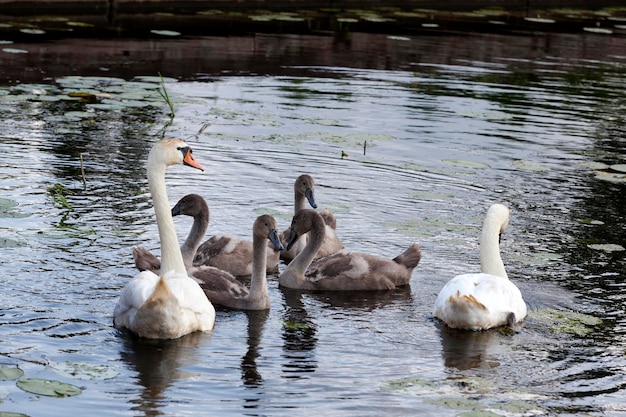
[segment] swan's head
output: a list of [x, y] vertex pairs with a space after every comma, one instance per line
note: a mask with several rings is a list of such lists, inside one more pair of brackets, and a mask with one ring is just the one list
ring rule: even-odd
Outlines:
[[493, 204], [488, 210], [485, 221], [493, 222], [495, 224], [499, 225], [499, 234], [503, 233], [509, 225], [510, 217], [510, 211], [508, 207], [502, 204]]
[[258, 217], [255, 221], [253, 227], [253, 235], [262, 239], [269, 239], [269, 240], [276, 251], [284, 250], [284, 248], [280, 241], [279, 236], [277, 229], [276, 220], [270, 215], [265, 214]]
[[310, 209], [305, 209], [298, 212], [293, 218], [290, 227], [290, 234], [287, 240], [286, 249], [290, 250], [293, 245], [297, 241], [299, 237], [313, 230], [314, 231], [324, 233], [324, 221], [321, 215], [317, 211]]
[[204, 171], [203, 167], [193, 157], [191, 147], [181, 140], [173, 138], [170, 138], [161, 140], [154, 145], [149, 155], [149, 164], [158, 164], [166, 166], [175, 165], [187, 165], [200, 170]]
[[306, 174], [301, 174], [296, 180], [294, 184], [294, 189], [296, 194], [304, 195], [307, 199], [312, 208], [317, 208], [314, 196], [314, 180], [310, 175]]
[[204, 198], [197, 194], [188, 194], [181, 198], [177, 203], [172, 209], [172, 216], [185, 215], [190, 216], [194, 218], [203, 214], [204, 213], [209, 213], [209, 208]]

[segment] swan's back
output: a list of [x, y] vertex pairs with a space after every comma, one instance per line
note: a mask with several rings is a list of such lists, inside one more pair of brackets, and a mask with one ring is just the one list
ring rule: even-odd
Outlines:
[[441, 290], [436, 300], [433, 315], [446, 323], [449, 327], [472, 330], [482, 330], [522, 321], [527, 313], [527, 308], [520, 291], [512, 282], [505, 278], [483, 273], [459, 275], [450, 280]]
[[421, 253], [418, 245], [413, 243], [404, 253], [393, 259], [389, 259], [363, 253], [344, 251], [316, 260], [310, 266], [305, 273], [306, 280], [310, 283], [309, 289], [336, 290], [390, 290], [409, 284], [414, 269], [418, 264], [421, 258]]
[[203, 265], [212, 266], [230, 273], [236, 276], [247, 276], [251, 274], [252, 270], [252, 257], [253, 253], [252, 246], [252, 242], [246, 240], [242, 240], [238, 237], [233, 235], [214, 235], [198, 247], [193, 262], [194, 266], [199, 266]]

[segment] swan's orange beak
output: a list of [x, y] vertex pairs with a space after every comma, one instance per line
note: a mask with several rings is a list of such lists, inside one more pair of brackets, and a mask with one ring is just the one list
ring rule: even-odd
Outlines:
[[183, 157], [184, 164], [193, 167], [202, 171], [204, 171], [204, 169], [193, 157], [191, 148], [188, 147], [180, 150], [183, 152], [184, 158]]

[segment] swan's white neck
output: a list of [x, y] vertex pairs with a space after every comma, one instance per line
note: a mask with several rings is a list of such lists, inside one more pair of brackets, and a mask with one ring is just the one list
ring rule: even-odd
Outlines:
[[158, 228], [161, 247], [161, 275], [173, 270], [181, 274], [187, 275], [177, 237], [167, 194], [165, 179], [166, 166], [155, 158], [151, 154], [148, 161], [147, 174], [150, 191], [152, 198]]
[[508, 277], [500, 254], [499, 241], [502, 224], [502, 221], [497, 218], [488, 215], [485, 219], [480, 239], [480, 252], [481, 272], [501, 277], [508, 279]]
[[267, 239], [255, 234], [253, 236], [253, 249], [252, 272], [249, 296], [252, 298], [256, 298], [262, 296], [269, 296], [268, 292], [266, 275], [267, 257]]

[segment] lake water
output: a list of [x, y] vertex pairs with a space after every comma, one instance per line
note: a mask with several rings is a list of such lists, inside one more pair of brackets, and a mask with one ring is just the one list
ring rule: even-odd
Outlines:
[[[625, 183], [626, 38], [593, 34], [516, 36], [490, 35], [446, 35], [411, 38], [355, 34], [349, 40], [322, 36], [274, 36], [134, 41], [131, 53], [118, 54], [125, 42], [95, 40], [16, 44], [1, 52], [6, 81], [0, 90], [0, 189], [0, 314], [0, 370], [19, 368], [24, 375], [0, 381], [0, 412], [46, 415], [163, 415], [484, 416], [587, 415], [617, 416], [626, 413]], [[315, 177], [317, 203], [335, 212], [339, 234], [347, 248], [393, 258], [415, 241], [424, 253], [408, 287], [392, 292], [344, 294], [310, 293], [284, 290], [269, 276], [271, 310], [260, 314], [219, 310], [214, 331], [165, 342], [135, 340], [111, 327], [112, 311], [122, 288], [135, 273], [130, 249], [137, 244], [159, 253], [158, 237], [145, 175], [145, 160], [152, 143], [166, 135], [187, 139], [205, 173], [178, 166], [167, 170], [170, 204], [189, 192], [202, 194], [211, 208], [210, 233], [233, 233], [248, 238], [254, 217], [266, 211], [276, 217], [281, 228], [288, 226], [293, 206], [293, 180], [303, 172]], [[511, 223], [500, 244], [509, 278], [521, 288], [530, 313], [516, 333], [451, 331], [430, 317], [438, 290], [455, 274], [478, 270], [478, 234], [487, 207], [498, 201], [511, 207]], [[80, 387], [78, 395], [55, 398], [26, 391], [17, 386], [33, 377]], [[173, 120], [160, 93], [160, 71], [175, 112]], [[179, 237], [183, 240], [191, 224], [189, 218], [175, 218]]]

